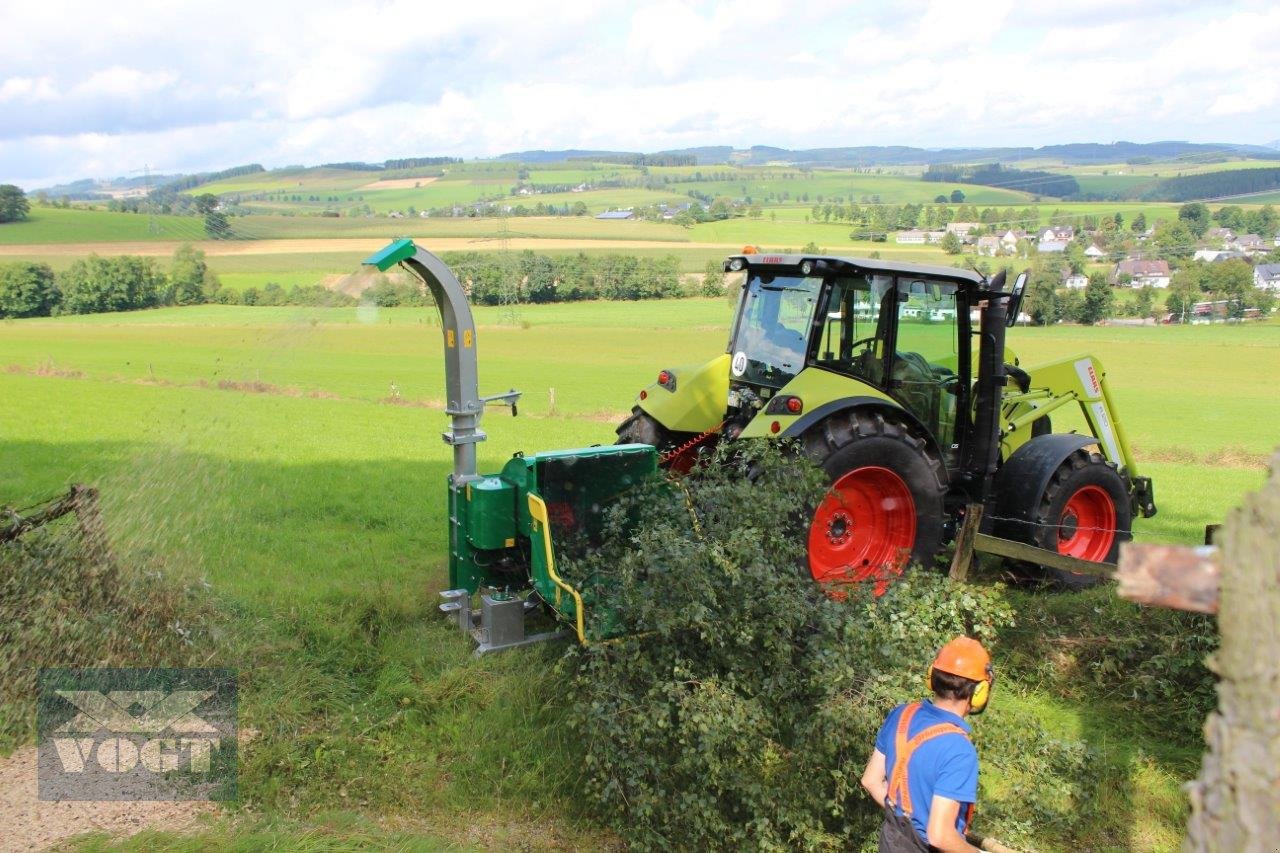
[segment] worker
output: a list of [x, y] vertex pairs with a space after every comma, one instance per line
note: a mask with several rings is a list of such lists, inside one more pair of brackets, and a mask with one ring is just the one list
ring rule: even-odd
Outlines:
[[879, 841], [880, 853], [927, 850], [958, 851], [977, 850], [964, 839], [977, 798], [979, 764], [966, 715], [982, 713], [988, 705], [994, 680], [990, 656], [978, 641], [962, 635], [943, 646], [930, 667], [927, 680], [933, 699], [898, 706], [890, 712], [880, 730], [860, 784], [886, 810]]

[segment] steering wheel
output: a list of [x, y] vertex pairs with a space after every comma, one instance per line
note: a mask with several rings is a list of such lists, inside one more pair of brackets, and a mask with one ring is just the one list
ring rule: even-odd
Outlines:
[[870, 336], [855, 341], [850, 345], [850, 349], [855, 349], [861, 345], [866, 344], [871, 344], [877, 339], [876, 336]]

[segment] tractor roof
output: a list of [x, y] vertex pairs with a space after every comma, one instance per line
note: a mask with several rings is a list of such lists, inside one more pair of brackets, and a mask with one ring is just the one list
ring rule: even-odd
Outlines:
[[797, 267], [805, 261], [810, 261], [820, 269], [825, 265], [826, 269], [835, 272], [857, 273], [862, 272], [903, 275], [917, 275], [950, 280], [958, 284], [981, 289], [988, 284], [987, 278], [975, 271], [957, 268], [875, 259], [821, 255], [779, 254], [754, 253], [730, 256], [725, 263], [726, 270], [732, 269], [733, 262], [740, 260], [744, 263], [738, 269], [757, 267]]

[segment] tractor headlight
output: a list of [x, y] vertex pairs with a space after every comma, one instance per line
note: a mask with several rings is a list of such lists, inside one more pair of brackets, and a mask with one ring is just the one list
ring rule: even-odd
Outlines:
[[740, 271], [744, 268], [745, 264], [744, 260], [741, 258], [733, 258], [729, 264], [729, 269], [735, 272]]
[[813, 263], [807, 260], [801, 263], [800, 267], [801, 275], [808, 276], [812, 273], [813, 267]]

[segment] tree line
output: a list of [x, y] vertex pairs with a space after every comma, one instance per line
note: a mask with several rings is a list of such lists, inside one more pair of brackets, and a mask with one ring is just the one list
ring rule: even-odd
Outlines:
[[[19, 318], [126, 311], [157, 307], [205, 304], [344, 306], [363, 302], [385, 307], [433, 305], [432, 297], [419, 286], [382, 276], [358, 299], [317, 285], [287, 287], [274, 282], [238, 291], [225, 288], [209, 268], [203, 252], [185, 243], [174, 252], [166, 271], [154, 259], [132, 256], [104, 257], [90, 256], [59, 272], [42, 263], [17, 262], [0, 265], [0, 318]], [[446, 253], [442, 256], [463, 282], [473, 303], [481, 305], [560, 302], [598, 299], [635, 300], [683, 296], [698, 292], [719, 293], [722, 289], [722, 274], [687, 292], [681, 285], [677, 256], [645, 257], [618, 254], [549, 256], [527, 250], [512, 255], [472, 252]]]
[[1075, 177], [1038, 170], [1023, 170], [1006, 167], [996, 163], [969, 166], [961, 165], [930, 165], [922, 176], [922, 180], [933, 182], [976, 184], [1021, 191], [1033, 194], [1060, 197], [1075, 196], [1081, 191]]
[[0, 265], [0, 317], [15, 318], [124, 311], [168, 305], [188, 305], [214, 301], [221, 290], [219, 279], [208, 269], [203, 252], [184, 243], [174, 252], [167, 271], [161, 269], [154, 259], [132, 256], [102, 257], [95, 255], [75, 261], [65, 270], [56, 273], [46, 263], [17, 262]]

